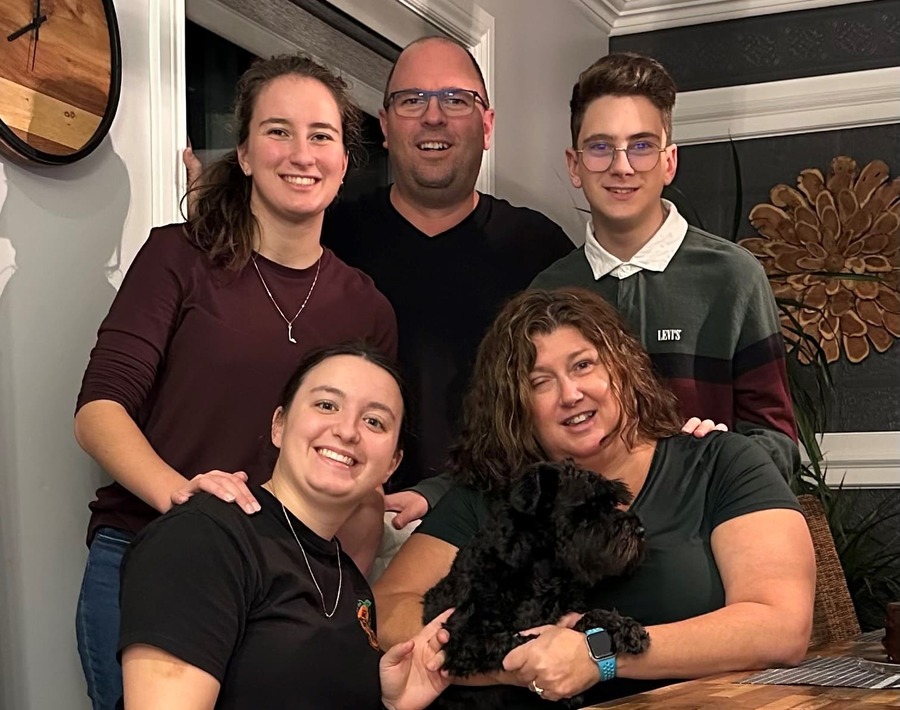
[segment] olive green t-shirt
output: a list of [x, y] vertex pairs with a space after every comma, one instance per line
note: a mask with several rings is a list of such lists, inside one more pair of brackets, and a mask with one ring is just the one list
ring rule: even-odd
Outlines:
[[[682, 620], [724, 607], [725, 594], [710, 543], [711, 532], [723, 522], [756, 511], [777, 508], [800, 509], [795, 497], [767, 453], [755, 443], [740, 434], [715, 432], [701, 439], [686, 435], [662, 439], [658, 443], [645, 484], [630, 508], [640, 516], [646, 531], [646, 548], [643, 562], [631, 577], [603, 581], [591, 596], [592, 608], [614, 608], [648, 626]], [[480, 529], [487, 517], [487, 508], [481, 493], [467, 487], [455, 486], [423, 520], [416, 533], [434, 536], [458, 548], [464, 546]]]
[[[755, 511], [783, 508], [801, 511], [798, 503], [770, 456], [757, 444], [740, 434], [715, 432], [701, 439], [686, 434], [659, 440], [645, 483], [630, 508], [640, 516], [647, 535], [644, 560], [629, 578], [604, 580], [589, 597], [589, 608], [615, 609], [647, 626], [680, 621], [724, 607], [725, 594], [710, 542], [712, 531], [726, 521]], [[486, 521], [488, 510], [482, 494], [470, 488], [455, 485], [426, 516], [414, 534], [427, 534], [460, 548], [475, 536]], [[618, 678], [590, 687], [584, 699], [592, 704], [649, 690], [678, 680], [641, 681]]]
[[[710, 544], [710, 536], [717, 526], [741, 515], [771, 508], [788, 508], [799, 511], [800, 507], [772, 460], [761, 447], [740, 434], [715, 432], [701, 439], [685, 435], [660, 440], [654, 453], [647, 479], [630, 508], [641, 517], [647, 540], [643, 562], [629, 578], [603, 581], [592, 594], [593, 608], [616, 609], [648, 626], [679, 621], [718, 609], [725, 605], [725, 594]], [[487, 507], [480, 492], [456, 485], [424, 519], [415, 533], [431, 535], [460, 548], [480, 530], [487, 514]]]

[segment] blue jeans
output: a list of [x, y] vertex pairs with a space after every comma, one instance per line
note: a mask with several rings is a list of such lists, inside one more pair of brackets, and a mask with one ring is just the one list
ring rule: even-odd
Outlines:
[[120, 570], [123, 556], [134, 535], [108, 526], [97, 529], [90, 547], [77, 608], [76, 625], [78, 649], [90, 697], [94, 710], [113, 710], [122, 696], [122, 670], [116, 656], [118, 643], [120, 616], [119, 600]]

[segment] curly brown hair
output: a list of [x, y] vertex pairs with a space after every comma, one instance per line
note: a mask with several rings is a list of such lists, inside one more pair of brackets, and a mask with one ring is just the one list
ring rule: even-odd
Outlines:
[[608, 55], [598, 60], [582, 72], [573, 88], [570, 104], [570, 124], [573, 148], [578, 148], [577, 141], [587, 108], [592, 101], [603, 96], [641, 96], [647, 99], [661, 112], [667, 143], [672, 143], [672, 113], [676, 97], [676, 86], [671, 76], [662, 65], [655, 59], [631, 52], [621, 52]]
[[[252, 180], [241, 171], [236, 148], [203, 170], [202, 179], [187, 192], [194, 194], [186, 227], [189, 240], [208, 255], [213, 263], [236, 272], [249, 263], [259, 225], [250, 208]], [[240, 78], [236, 87], [233, 115], [237, 147], [248, 140], [251, 119], [257, 99], [264, 87], [277, 78], [288, 75], [313, 79], [324, 85], [332, 94], [340, 112], [343, 146], [353, 163], [362, 147], [362, 114], [350, 99], [346, 82], [307, 55], [275, 55], [268, 59], [255, 61]]]
[[600, 360], [609, 372], [612, 388], [622, 412], [619, 426], [609, 437], [619, 436], [629, 449], [641, 441], [654, 440], [679, 433], [682, 425], [675, 396], [660, 383], [653, 371], [650, 359], [640, 342], [630, 334], [614, 309], [599, 296], [585, 289], [568, 288], [553, 290], [528, 290], [511, 299], [500, 312], [479, 346], [470, 387], [464, 401], [462, 432], [450, 456], [450, 470], [455, 480], [489, 492], [506, 486], [526, 465], [549, 458], [537, 440], [532, 415], [530, 375], [536, 359], [535, 336], [549, 334], [564, 326], [574, 327], [597, 349]]

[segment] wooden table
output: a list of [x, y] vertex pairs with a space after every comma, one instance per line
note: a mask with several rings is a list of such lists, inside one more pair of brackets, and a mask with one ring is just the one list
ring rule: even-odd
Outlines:
[[[620, 708], [624, 709], [663, 708], [674, 710], [702, 710], [720, 708], [739, 710], [876, 710], [880, 708], [900, 708], [900, 690], [875, 690], [851, 688], [790, 685], [764, 685], [742, 684], [738, 682], [756, 673], [756, 671], [725, 674], [681, 683], [593, 706], [590, 708]], [[886, 658], [879, 640], [865, 640], [865, 634], [862, 641], [858, 638], [811, 649], [809, 656], [856, 656], [884, 662]]]

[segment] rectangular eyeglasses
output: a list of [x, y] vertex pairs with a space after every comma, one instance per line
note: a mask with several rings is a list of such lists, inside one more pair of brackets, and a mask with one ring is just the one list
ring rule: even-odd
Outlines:
[[384, 105], [385, 109], [392, 105], [397, 116], [413, 118], [423, 116], [432, 97], [436, 98], [442, 111], [448, 116], [459, 117], [471, 115], [475, 108], [476, 103], [481, 103], [483, 107], [488, 108], [486, 101], [474, 90], [455, 88], [448, 88], [432, 91], [413, 89], [408, 89], [392, 92], [387, 98]]

